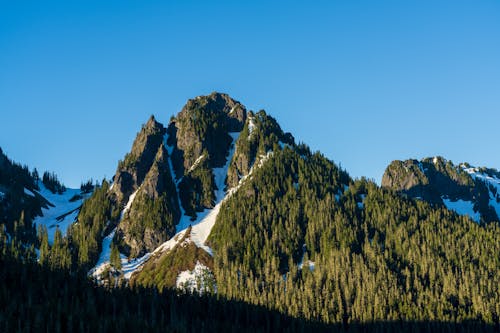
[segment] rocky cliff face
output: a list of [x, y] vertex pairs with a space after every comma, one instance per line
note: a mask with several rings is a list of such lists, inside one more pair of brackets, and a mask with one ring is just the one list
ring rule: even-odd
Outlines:
[[119, 206], [123, 206], [127, 201], [130, 195], [140, 186], [153, 163], [159, 148], [163, 141], [166, 130], [163, 125], [156, 121], [152, 115], [138, 134], [134, 142], [130, 153], [125, 156], [124, 160], [119, 163], [114, 179], [114, 183], [112, 193], [115, 197], [116, 201]]
[[207, 96], [202, 96], [189, 100], [180, 113], [170, 123], [168, 129], [168, 139], [167, 143], [171, 148], [173, 165], [178, 183], [180, 199], [183, 207], [187, 214], [195, 218], [197, 213], [206, 208], [212, 208], [214, 204], [214, 193], [217, 189], [214, 182], [213, 168], [221, 168], [225, 163], [232, 140], [230, 133], [241, 131], [245, 123], [247, 115], [245, 107], [240, 103], [232, 99], [227, 94], [213, 93]]
[[202, 96], [189, 100], [177, 117], [173, 119], [169, 126], [169, 145], [174, 147], [172, 155], [175, 171], [178, 178], [182, 177], [186, 172], [194, 166], [196, 161], [205, 153], [206, 159], [209, 163], [208, 167], [220, 167], [225, 163], [225, 159], [228, 148], [231, 142], [231, 138], [228, 132], [240, 132], [246, 119], [246, 111], [245, 107], [225, 94], [213, 93], [207, 96]]
[[237, 185], [241, 178], [248, 175], [252, 166], [262, 158], [270, 151], [286, 145], [294, 146], [295, 145], [293, 136], [289, 133], [284, 133], [274, 118], [268, 115], [265, 111], [261, 110], [255, 114], [249, 111], [247, 119], [242, 130], [238, 141], [236, 145], [236, 152], [232, 159], [228, 174], [227, 182], [229, 187], [233, 187]]
[[178, 115], [171, 119], [167, 129], [152, 116], [142, 128], [134, 142], [131, 151], [118, 166], [113, 187], [110, 194], [117, 207], [123, 210], [117, 225], [114, 242], [118, 244], [121, 252], [131, 257], [138, 257], [153, 250], [159, 245], [169, 239], [174, 233], [183, 211], [194, 220], [198, 212], [214, 207], [216, 186], [214, 176], [214, 168], [220, 168], [226, 164], [230, 147], [233, 139], [230, 133], [242, 131], [247, 119], [247, 111], [242, 104], [232, 99], [227, 94], [213, 93], [207, 96], [202, 96], [189, 100]]
[[178, 222], [180, 217], [180, 208], [178, 204], [176, 188], [174, 183], [171, 177], [171, 173], [168, 162], [168, 154], [162, 143], [158, 150], [151, 167], [140, 186], [133, 195], [129, 209], [124, 213], [121, 221], [116, 231], [115, 238], [120, 245], [121, 252], [132, 257], [140, 256], [147, 252], [151, 251], [170, 238], [175, 232], [175, 226]]
[[[435, 157], [420, 160], [393, 161], [387, 168], [382, 179], [382, 186], [401, 192], [410, 197], [420, 199], [435, 205], [443, 205], [458, 212], [465, 212], [476, 220], [485, 222], [498, 221], [498, 213], [496, 209], [497, 199], [496, 183], [493, 178], [483, 177], [481, 173], [467, 164], [455, 165], [451, 162], [441, 157]], [[469, 209], [464, 210], [468, 205]]]

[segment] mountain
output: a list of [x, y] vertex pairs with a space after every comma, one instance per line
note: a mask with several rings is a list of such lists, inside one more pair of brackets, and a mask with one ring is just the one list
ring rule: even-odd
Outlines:
[[[68, 291], [80, 286], [87, 298], [115, 311], [104, 319], [126, 324], [131, 313], [142, 313], [143, 303], [149, 311], [137, 318], [148, 329], [158, 329], [153, 322], [164, 324], [171, 330], [190, 331], [191, 323], [185, 316], [175, 325], [176, 306], [186, 312], [188, 301], [195, 317], [218, 318], [216, 323], [195, 326], [227, 328], [227, 323], [215, 314], [222, 308], [240, 323], [260, 322], [265, 331], [286, 329], [292, 321], [296, 330], [305, 330], [314, 322], [326, 329], [341, 328], [351, 331], [373, 329], [446, 331], [458, 325], [466, 331], [492, 331], [499, 325], [500, 301], [500, 235], [498, 223], [488, 223], [497, 219], [497, 171], [462, 165], [457, 167], [441, 158], [433, 160], [394, 162], [387, 168], [382, 187], [364, 178], [352, 179], [347, 172], [318, 152], [312, 152], [304, 143], [296, 143], [292, 134], [283, 131], [277, 121], [264, 110], [252, 111], [226, 94], [214, 93], [189, 100], [179, 113], [164, 124], [152, 115], [139, 130], [130, 150], [119, 163], [112, 181], [103, 180], [83, 202], [73, 223], [50, 244], [45, 232], [34, 244], [39, 250], [39, 256], [26, 261], [42, 270], [49, 269], [75, 277], [75, 279], [58, 278]], [[0, 234], [0, 259], [9, 262], [8, 248], [15, 238], [8, 227], [7, 235]], [[447, 208], [466, 201], [478, 223]], [[64, 305], [54, 302], [53, 312], [65, 317], [66, 306], [77, 306], [68, 300]], [[155, 309], [155, 304], [169, 313], [169, 319]], [[27, 323], [37, 322], [37, 316], [29, 313]], [[98, 318], [97, 313], [73, 318]], [[45, 191], [27, 186], [35, 195]], [[40, 290], [34, 286], [29, 292], [39, 296]], [[168, 306], [162, 303], [162, 294], [170, 301]], [[141, 320], [150, 315], [151, 326]], [[116, 310], [122, 307], [126, 310], [121, 316]], [[133, 304], [142, 305], [136, 312]]]
[[39, 242], [37, 234], [43, 232], [47, 234], [47, 240], [51, 245], [54, 241], [55, 235], [58, 231], [61, 237], [65, 235], [68, 228], [75, 222], [83, 202], [87, 198], [92, 194], [93, 186], [91, 182], [83, 183], [80, 189], [69, 189], [60, 183], [55, 174], [47, 172], [40, 178], [37, 170], [29, 171], [28, 166], [23, 166], [10, 160], [0, 148], [0, 224], [4, 225], [3, 232], [21, 240], [25, 247], [30, 245], [39, 247]]
[[435, 157], [420, 160], [393, 161], [387, 168], [382, 179], [382, 186], [396, 190], [410, 197], [423, 200], [435, 205], [444, 205], [449, 209], [463, 215], [467, 215], [478, 223], [489, 223], [495, 221], [500, 221], [500, 172], [494, 169], [473, 167], [467, 163], [456, 165], [441, 157]]

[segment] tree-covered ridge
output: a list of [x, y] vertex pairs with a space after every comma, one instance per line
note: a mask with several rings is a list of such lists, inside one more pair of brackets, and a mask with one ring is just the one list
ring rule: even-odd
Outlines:
[[[393, 161], [387, 168], [382, 179], [382, 186], [399, 191], [411, 197], [424, 200], [434, 205], [443, 205], [445, 199], [455, 202], [459, 200], [471, 202], [475, 212], [480, 212], [482, 223], [487, 223], [499, 220], [498, 214], [490, 204], [492, 200], [500, 202], [500, 197], [495, 186], [485, 181], [484, 177], [476, 177], [468, 171], [471, 167], [467, 164], [455, 165], [450, 161], [440, 157], [426, 158], [419, 160]], [[498, 170], [483, 168], [477, 168], [477, 172], [492, 177], [497, 177]]]
[[[351, 181], [346, 173], [318, 154], [299, 153], [286, 147], [283, 151], [275, 151], [273, 155], [222, 207], [209, 240], [216, 254], [214, 258], [214, 271], [220, 296], [266, 306], [294, 316], [334, 323], [371, 322], [381, 320], [435, 320], [456, 321], [477, 320], [498, 324], [500, 292], [498, 288], [500, 284], [500, 234], [496, 223], [483, 227], [466, 218], [439, 207], [434, 208], [425, 202], [402, 198], [395, 192], [380, 188], [374, 183], [364, 180]], [[304, 264], [300, 270], [299, 262], [313, 261], [312, 271]], [[301, 258], [304, 244], [306, 251]]]

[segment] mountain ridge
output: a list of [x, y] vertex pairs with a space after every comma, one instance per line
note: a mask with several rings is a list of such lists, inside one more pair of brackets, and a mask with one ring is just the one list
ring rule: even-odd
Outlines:
[[[50, 267], [88, 276], [104, 288], [125, 288], [180, 292], [255, 305], [289, 316], [329, 324], [350, 324], [386, 321], [419, 321], [431, 318], [441, 321], [498, 323], [500, 252], [499, 225], [481, 212], [479, 224], [467, 216], [454, 213], [456, 201], [477, 199], [478, 207], [496, 202], [498, 173], [494, 170], [454, 164], [442, 158], [392, 162], [381, 187], [366, 178], [354, 179], [344, 170], [319, 152], [311, 152], [307, 144], [296, 144], [292, 134], [283, 131], [276, 120], [263, 110], [254, 113], [226, 94], [213, 93], [190, 100], [165, 126], [153, 116], [141, 127], [128, 154], [118, 164], [113, 183], [104, 180], [83, 203], [75, 223], [69, 226], [66, 234], [55, 237], [54, 243], [32, 241], [40, 255], [20, 248], [20, 256], [41, 264], [50, 261]], [[13, 225], [5, 236], [0, 227], [0, 256], [8, 251]]]
[[387, 168], [382, 179], [382, 187], [391, 188], [411, 197], [424, 200], [434, 205], [443, 205], [462, 214], [467, 214], [477, 222], [487, 223], [500, 221], [500, 174], [497, 170], [488, 168], [477, 168], [465, 163], [456, 165], [442, 157], [433, 157], [420, 160], [393, 161]]

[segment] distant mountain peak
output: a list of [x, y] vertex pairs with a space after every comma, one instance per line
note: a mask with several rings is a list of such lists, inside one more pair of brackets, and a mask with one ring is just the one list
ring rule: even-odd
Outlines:
[[[426, 158], [419, 161], [414, 159], [402, 161], [393, 161], [387, 168], [382, 179], [382, 186], [396, 190], [410, 197], [420, 199], [435, 205], [442, 205], [463, 215], [467, 214], [477, 222], [482, 221], [486, 223], [499, 220], [500, 212], [500, 198], [499, 194], [500, 174], [497, 170], [485, 168], [476, 168], [467, 163], [461, 163], [457, 165], [441, 156]], [[458, 206], [464, 208], [459, 210]]]

